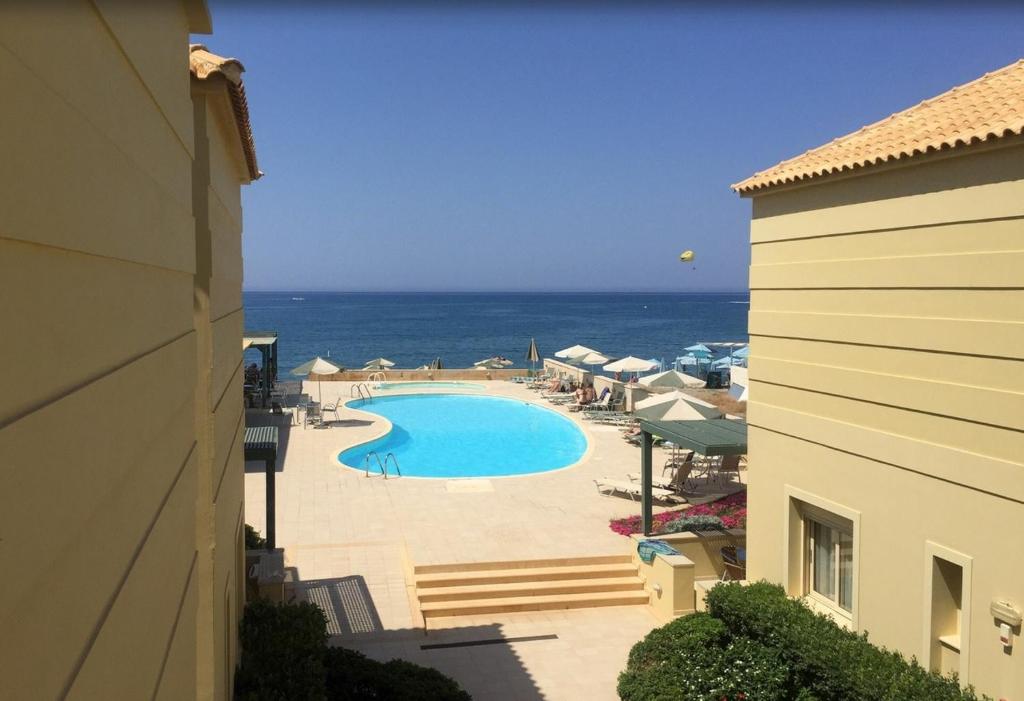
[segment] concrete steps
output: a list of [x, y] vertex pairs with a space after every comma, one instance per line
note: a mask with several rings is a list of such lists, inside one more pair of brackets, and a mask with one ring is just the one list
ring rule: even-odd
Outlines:
[[645, 604], [649, 603], [649, 595], [628, 555], [614, 555], [536, 560], [428, 565], [416, 566], [413, 571], [417, 603], [424, 618], [447, 616]]

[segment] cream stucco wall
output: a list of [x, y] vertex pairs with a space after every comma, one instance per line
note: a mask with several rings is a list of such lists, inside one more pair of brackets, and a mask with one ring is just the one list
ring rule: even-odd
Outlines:
[[[226, 698], [237, 648], [239, 529], [242, 502], [241, 411], [238, 374], [241, 335], [240, 150], [231, 151], [229, 123], [210, 139], [212, 179], [218, 184], [213, 263], [213, 331], [197, 325], [202, 274], [197, 275], [197, 210], [192, 187], [196, 137], [188, 63], [188, 18], [180, 4], [64, 1], [0, 7], [0, 79], [7, 97], [0, 112], [0, 280], [0, 319], [6, 386], [0, 397], [0, 556], [5, 574], [0, 585], [0, 698]], [[213, 339], [208, 356], [200, 349], [203, 337]], [[203, 395], [209, 395], [209, 421], [203, 417]]]
[[994, 599], [1006, 599], [1024, 608], [1024, 465], [1024, 144], [1011, 139], [1000, 146], [922, 159], [916, 166], [870, 170], [861, 175], [771, 191], [753, 200], [750, 332], [749, 576], [783, 582], [793, 594], [803, 593], [801, 548], [791, 523], [790, 499], [795, 489], [833, 503], [857, 516], [854, 626], [869, 632], [872, 640], [925, 660], [927, 549], [930, 543], [970, 558], [969, 602], [965, 602], [966, 680], [993, 697], [1024, 698], [1024, 669], [1020, 650], [1004, 651], [988, 605]]

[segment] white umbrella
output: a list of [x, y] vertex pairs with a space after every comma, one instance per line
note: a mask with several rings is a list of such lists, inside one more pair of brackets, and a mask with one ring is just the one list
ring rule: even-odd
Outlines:
[[588, 354], [580, 358], [575, 359], [575, 362], [591, 366], [590, 374], [596, 374], [594, 370], [594, 366], [603, 365], [609, 362], [611, 359], [605, 356], [600, 353], [595, 351]]
[[603, 369], [610, 372], [626, 372], [635, 373], [648, 371], [656, 367], [656, 363], [651, 363], [650, 361], [632, 356], [628, 356], [619, 360], [604, 366]]
[[[320, 375], [340, 372], [342, 368], [318, 356], [317, 357], [291, 370], [292, 375], [305, 377], [311, 374], [315, 374]], [[322, 400], [322, 393], [319, 378], [318, 381], [318, 398]]]
[[705, 382], [696, 377], [684, 374], [675, 370], [670, 370], [656, 374], [647, 376], [640, 379], [639, 382], [643, 386], [651, 388], [666, 388], [703, 387]]
[[474, 367], [481, 369], [497, 369], [508, 366], [513, 364], [512, 361], [500, 356], [494, 356], [474, 363]]
[[650, 420], [703, 420], [709, 418], [703, 414], [695, 407], [685, 400], [678, 399], [673, 401], [657, 404], [653, 406], [635, 410], [635, 416]]
[[364, 370], [381, 370], [394, 367], [395, 363], [385, 358], [380, 357], [367, 362], [365, 365]]
[[557, 352], [553, 355], [558, 358], [569, 359], [574, 359], [579, 358], [588, 354], [597, 352], [590, 348], [580, 345], [576, 345]]
[[[672, 420], [718, 418], [722, 417], [722, 412], [713, 405], [709, 403], [678, 391], [652, 396], [635, 403], [635, 414], [642, 418]], [[680, 402], [687, 406], [679, 406]]]
[[639, 401], [635, 404], [635, 408], [643, 409], [676, 401], [685, 401], [702, 413], [706, 417], [719, 417], [723, 414], [715, 405], [683, 392], [677, 390], [666, 393], [656, 394]]

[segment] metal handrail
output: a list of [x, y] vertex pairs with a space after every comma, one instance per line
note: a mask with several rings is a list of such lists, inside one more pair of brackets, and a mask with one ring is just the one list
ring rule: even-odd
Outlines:
[[386, 480], [386, 468], [379, 455], [376, 451], [369, 451], [364, 459], [364, 477], [369, 477], [369, 468], [371, 456], [375, 458], [378, 464], [381, 474], [385, 476]]
[[395, 470], [400, 478], [402, 476], [399, 464], [397, 458], [392, 451], [385, 456], [384, 465], [385, 479], [387, 479], [387, 467], [389, 460], [393, 462]]
[[373, 397], [371, 390], [365, 383], [357, 383], [350, 386], [350, 397], [356, 397], [358, 393], [359, 399], [364, 399], [368, 401], [372, 401]]
[[369, 451], [364, 458], [364, 477], [369, 477], [369, 469], [371, 456], [375, 459], [378, 465], [379, 470], [385, 480], [388, 479], [388, 465], [390, 461], [394, 464], [394, 468], [398, 476], [402, 476], [399, 464], [396, 456], [391, 451], [386, 455], [382, 461], [378, 451]]

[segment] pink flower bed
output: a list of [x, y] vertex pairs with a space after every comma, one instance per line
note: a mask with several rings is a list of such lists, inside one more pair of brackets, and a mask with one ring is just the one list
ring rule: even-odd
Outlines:
[[[746, 502], [746, 491], [743, 490], [713, 502], [694, 506], [682, 511], [672, 511], [655, 514], [653, 518], [653, 532], [659, 533], [668, 522], [684, 517], [702, 515], [715, 516], [722, 520], [723, 524], [726, 528], [745, 528], [747, 515]], [[621, 535], [628, 536], [641, 531], [641, 517], [639, 515], [611, 520], [609, 525], [612, 531]]]

